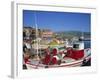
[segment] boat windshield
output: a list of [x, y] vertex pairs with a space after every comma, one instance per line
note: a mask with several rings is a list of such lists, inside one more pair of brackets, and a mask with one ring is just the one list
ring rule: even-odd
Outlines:
[[75, 44], [74, 43], [73, 48], [78, 49], [79, 48], [79, 44]]

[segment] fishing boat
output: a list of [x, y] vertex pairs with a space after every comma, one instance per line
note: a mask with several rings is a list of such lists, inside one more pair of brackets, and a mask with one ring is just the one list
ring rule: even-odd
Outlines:
[[44, 60], [39, 60], [41, 59], [35, 60], [29, 60], [26, 64], [27, 68], [29, 69], [33, 69], [48, 68], [52, 68], [67, 67], [76, 67], [84, 65], [82, 64], [88, 62], [90, 59], [91, 61], [91, 49], [90, 48], [84, 49], [84, 43], [82, 42], [77, 42], [73, 44], [73, 47], [66, 47], [68, 48], [62, 47], [56, 47], [52, 49], [51, 48], [51, 52], [47, 52], [47, 54], [45, 56]]

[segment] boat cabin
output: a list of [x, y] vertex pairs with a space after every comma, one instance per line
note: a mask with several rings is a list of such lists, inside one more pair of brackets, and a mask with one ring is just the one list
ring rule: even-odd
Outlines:
[[83, 50], [84, 48], [84, 42], [74, 42], [73, 45], [73, 49], [78, 50]]

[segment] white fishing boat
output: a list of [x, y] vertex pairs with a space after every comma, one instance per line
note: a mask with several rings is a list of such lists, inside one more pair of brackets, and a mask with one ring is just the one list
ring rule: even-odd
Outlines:
[[[72, 56], [68, 56], [68, 55], [70, 51], [67, 49], [67, 51], [64, 49], [61, 50], [58, 48], [57, 47], [53, 49], [54, 51], [54, 49], [57, 50], [57, 54], [56, 52], [57, 55], [52, 56], [50, 60], [48, 60], [49, 58], [48, 56], [46, 60], [45, 58], [46, 62], [47, 63], [45, 63], [40, 60], [31, 60], [26, 63], [27, 68], [29, 69], [33, 69], [48, 68], [52, 68], [67, 67], [75, 67], [82, 66], [85, 61], [85, 63], [88, 62], [91, 58], [91, 49], [90, 48], [84, 49], [84, 44], [82, 42], [78, 42], [73, 44], [72, 52], [69, 54]], [[51, 63], [53, 58], [56, 59], [57, 62], [56, 63], [54, 62], [53, 64], [49, 64]], [[58, 56], [60, 55], [58, 54], [61, 54], [62, 51], [62, 54], [65, 54], [63, 55]], [[67, 53], [67, 56], [64, 56], [66, 55]], [[60, 64], [59, 62], [60, 60]], [[72, 54], [74, 55], [71, 55]]]

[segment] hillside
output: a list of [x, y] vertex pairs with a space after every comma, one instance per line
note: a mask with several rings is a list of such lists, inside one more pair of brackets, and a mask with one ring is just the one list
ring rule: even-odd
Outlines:
[[91, 36], [90, 32], [86, 32], [74, 31], [64, 31], [60, 32], [55, 32], [56, 36], [56, 37], [69, 38], [77, 37], [81, 37], [83, 33], [84, 38], [90, 38], [90, 34]]

